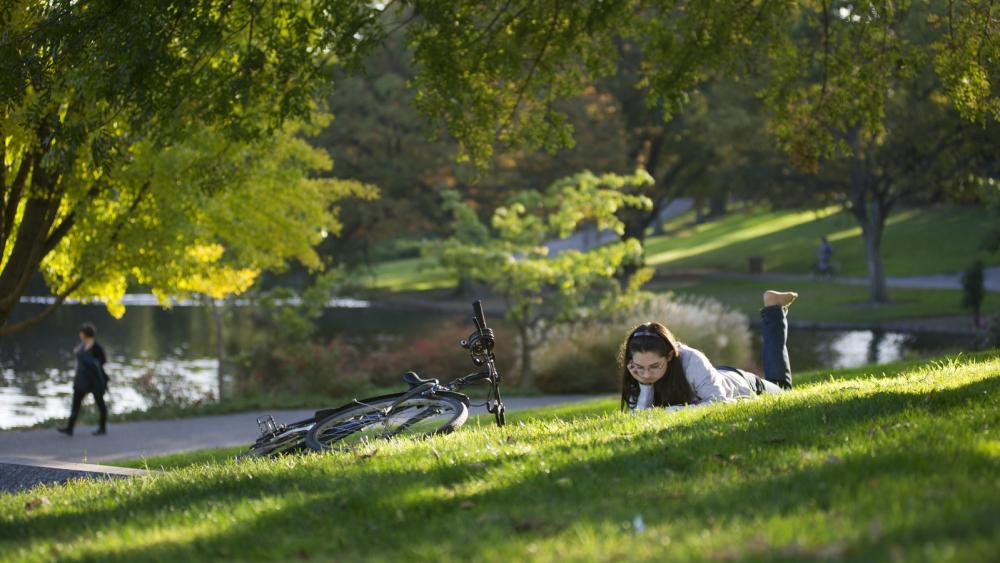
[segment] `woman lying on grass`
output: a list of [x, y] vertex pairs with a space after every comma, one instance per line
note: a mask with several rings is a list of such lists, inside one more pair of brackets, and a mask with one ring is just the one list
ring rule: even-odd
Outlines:
[[765, 374], [763, 378], [744, 370], [727, 366], [713, 366], [703, 352], [680, 343], [664, 325], [654, 322], [641, 324], [630, 333], [620, 349], [619, 362], [622, 368], [621, 409], [640, 410], [655, 406], [676, 408], [714, 402], [732, 402], [742, 398], [754, 398], [761, 393], [779, 393], [792, 387], [790, 363], [786, 346], [787, 334], [787, 308], [799, 295], [794, 292], [769, 291], [763, 294], [764, 306], [761, 310], [763, 339], [762, 360]]

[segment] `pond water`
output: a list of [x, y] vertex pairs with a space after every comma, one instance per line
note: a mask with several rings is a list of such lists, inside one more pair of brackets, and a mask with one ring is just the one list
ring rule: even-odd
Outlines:
[[[68, 414], [75, 362], [72, 351], [80, 324], [93, 321], [98, 327], [98, 339], [109, 354], [108, 370], [112, 379], [108, 403], [113, 413], [145, 408], [163, 401], [164, 396], [193, 400], [217, 398], [219, 388], [215, 320], [210, 309], [199, 306], [177, 306], [167, 311], [157, 306], [131, 305], [121, 320], [111, 318], [102, 305], [64, 305], [37, 327], [0, 339], [0, 428], [10, 428]], [[788, 345], [795, 372], [821, 368], [833, 369], [891, 362], [908, 356], [940, 353], [963, 348], [963, 340], [935, 335], [860, 330], [836, 331], [795, 329]], [[319, 323], [322, 336], [342, 336], [356, 340], [390, 333], [403, 340], [420, 334], [439, 321], [467, 316], [412, 309], [352, 307], [328, 308]], [[225, 319], [227, 348], [251, 338], [253, 309], [238, 306]], [[23, 304], [17, 313], [24, 318], [41, 310], [42, 304]]]

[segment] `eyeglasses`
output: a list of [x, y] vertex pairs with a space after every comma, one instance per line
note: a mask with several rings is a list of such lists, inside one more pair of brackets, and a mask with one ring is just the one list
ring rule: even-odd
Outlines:
[[632, 374], [641, 374], [648, 373], [652, 375], [656, 373], [663, 368], [665, 364], [663, 362], [659, 362], [646, 366], [641, 366], [631, 361], [626, 367]]

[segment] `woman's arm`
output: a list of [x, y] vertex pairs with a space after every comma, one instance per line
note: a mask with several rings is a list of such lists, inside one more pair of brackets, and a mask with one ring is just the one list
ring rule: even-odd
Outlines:
[[99, 362], [102, 368], [106, 362], [106, 357], [105, 353], [103, 349], [99, 343], [95, 342], [91, 348], [91, 352], [93, 355]]
[[721, 375], [719, 375], [706, 356], [699, 350], [687, 347], [684, 356], [684, 365], [685, 375], [692, 387], [698, 399], [700, 404], [718, 402], [734, 402], [726, 394]]

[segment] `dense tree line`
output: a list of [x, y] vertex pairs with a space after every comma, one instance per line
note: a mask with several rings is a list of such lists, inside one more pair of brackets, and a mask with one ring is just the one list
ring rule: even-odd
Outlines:
[[[996, 175], [993, 146], [1000, 109], [998, 7], [986, 0], [939, 2], [725, 0], [716, 2], [403, 0], [384, 3], [350, 0], [295, 2], [184, 0], [55, 0], [43, 3], [14, 0], [0, 5], [0, 330], [11, 332], [10, 316], [34, 273], [42, 272], [58, 303], [70, 296], [116, 300], [130, 283], [143, 283], [164, 297], [192, 291], [222, 293], [243, 290], [262, 270], [279, 268], [291, 258], [321, 268], [311, 248], [341, 228], [331, 206], [353, 196], [371, 199], [375, 183], [388, 194], [379, 205], [352, 207], [346, 231], [358, 238], [441, 226], [434, 197], [442, 187], [457, 187], [487, 211], [518, 189], [537, 188], [582, 167], [623, 172], [644, 166], [656, 182], [640, 189], [658, 206], [683, 190], [720, 203], [734, 188], [759, 193], [792, 182], [843, 201], [861, 224], [868, 247], [873, 301], [886, 297], [879, 247], [887, 216], [902, 197], [967, 190], [956, 178]], [[334, 178], [312, 184], [316, 171], [331, 167], [325, 156], [282, 148], [298, 142], [295, 127], [315, 128], [321, 104], [332, 91], [335, 125], [320, 137], [341, 163]], [[627, 233], [641, 238], [649, 215], [625, 213]], [[765, 148], [772, 135], [796, 168], [789, 170]], [[234, 221], [228, 201], [260, 200]], [[291, 233], [287, 244], [259, 236], [255, 232]], [[427, 120], [438, 142], [420, 142]], [[314, 191], [303, 198], [287, 197], [304, 186]], [[251, 159], [270, 162], [260, 167], [244, 166]]]

